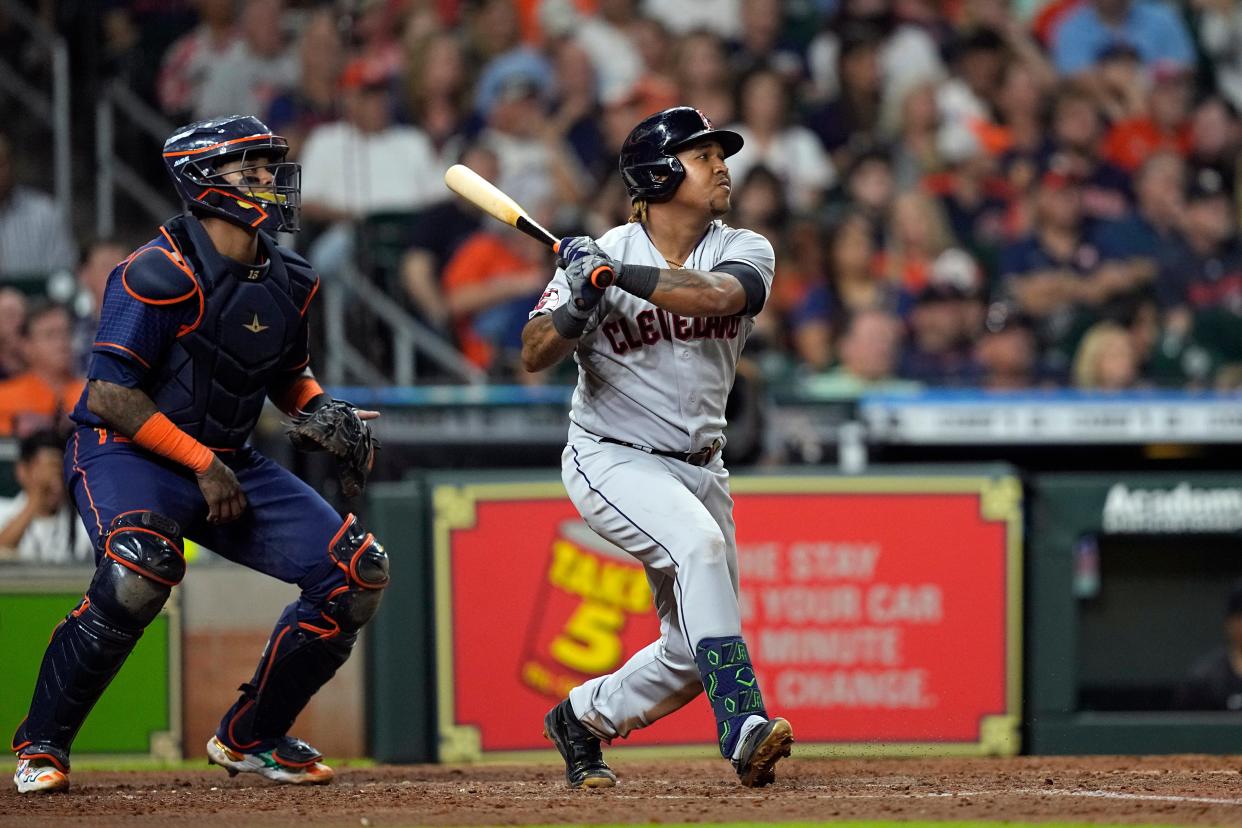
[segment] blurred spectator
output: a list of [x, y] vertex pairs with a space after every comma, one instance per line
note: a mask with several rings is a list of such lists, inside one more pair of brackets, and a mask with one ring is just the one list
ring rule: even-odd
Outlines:
[[187, 122], [193, 113], [200, 111], [199, 100], [206, 77], [213, 68], [226, 60], [238, 39], [235, 27], [236, 0], [193, 0], [200, 21], [197, 26], [174, 42], [164, 54], [157, 81], [157, 93], [160, 106], [165, 115], [179, 123]]
[[1081, 186], [1075, 177], [1059, 170], [1049, 169], [1041, 177], [1036, 194], [1036, 222], [1033, 235], [1011, 245], [1003, 252], [1000, 265], [1003, 287], [1021, 312], [1035, 318], [1044, 372], [1056, 379], [1068, 375], [1070, 356], [1080, 333], [1093, 319], [1095, 307], [1136, 287], [1129, 272], [1120, 262], [1102, 261], [1099, 247], [1089, 235], [1083, 219]]
[[[400, 266], [400, 279], [409, 306], [421, 321], [445, 333], [450, 333], [450, 313], [440, 281], [446, 264], [457, 249], [480, 228], [481, 212], [460, 198], [451, 198], [428, 207], [412, 225], [412, 233]], [[485, 147], [475, 144], [466, 148], [459, 161], [489, 181], [499, 180], [499, 165], [495, 154]]]
[[808, 46], [808, 61], [813, 99], [821, 101], [837, 97], [843, 88], [839, 73], [842, 41], [850, 37], [850, 33], [871, 28], [879, 35], [879, 76], [887, 87], [891, 85], [907, 85], [910, 78], [933, 78], [945, 76], [945, 71], [936, 42], [925, 30], [916, 25], [901, 22], [894, 13], [892, 0], [840, 0], [837, 13]]
[[64, 306], [44, 301], [32, 304], [22, 324], [20, 349], [26, 366], [24, 372], [0, 383], [0, 435], [15, 435], [19, 437], [41, 428], [58, 428], [67, 423], [67, 416], [81, 395], [85, 382], [75, 369], [72, 335], [72, 317]]
[[684, 100], [674, 79], [675, 55], [674, 41], [660, 22], [649, 18], [639, 17], [630, 22], [628, 31], [643, 60], [644, 71], [631, 91], [631, 97], [636, 103], [637, 109], [643, 113], [652, 113], [680, 104]]
[[[1047, 103], [1051, 86], [1042, 83], [1038, 73], [1019, 61], [1010, 61], [1003, 71], [997, 98], [997, 107], [1004, 130], [1005, 152], [1009, 158], [1020, 157], [1030, 159], [1037, 159], [1046, 142], [1047, 114]], [[1023, 182], [1011, 182], [1021, 187]]]
[[323, 276], [331, 278], [342, 272], [352, 259], [355, 248], [355, 222], [383, 212], [412, 212], [448, 196], [442, 182], [443, 171], [425, 134], [415, 127], [394, 124], [391, 118], [388, 77], [365, 75], [358, 72], [344, 79], [346, 120], [321, 125], [310, 132], [301, 157], [303, 215], [306, 220], [332, 225], [310, 245], [309, 258]]
[[1057, 70], [1063, 74], [1077, 74], [1091, 70], [1099, 56], [1110, 43], [1117, 41], [1126, 42], [1135, 48], [1148, 70], [1162, 60], [1184, 68], [1193, 67], [1195, 59], [1193, 44], [1181, 18], [1169, 6], [1155, 0], [1089, 0], [1072, 12], [1068, 13], [1057, 28], [1052, 47], [1053, 57]]
[[388, 0], [345, 0], [341, 5], [347, 12], [342, 22], [350, 40], [350, 58], [344, 67], [345, 71], [373, 77], [395, 78], [401, 75], [404, 63], [404, 56], [398, 36], [402, 30], [397, 15], [397, 6]]
[[1107, 45], [1099, 57], [1092, 86], [1103, 114], [1109, 122], [1115, 123], [1141, 117], [1147, 111], [1147, 95], [1150, 79], [1142, 64], [1138, 51], [1128, 43], [1119, 41]]
[[902, 377], [935, 386], [959, 386], [977, 382], [978, 370], [971, 353], [972, 344], [966, 327], [967, 319], [962, 310], [963, 294], [954, 288], [933, 283], [926, 286], [918, 296], [909, 317], [909, 338], [900, 363], [899, 373]]
[[[736, 119], [737, 112], [733, 91], [733, 82], [729, 74], [724, 45], [719, 37], [707, 31], [698, 31], [682, 37], [679, 43], [676, 65], [676, 78], [681, 97], [679, 103], [695, 107], [705, 114], [715, 123], [730, 123]], [[641, 118], [650, 113], [636, 113], [637, 118]]]
[[73, 348], [77, 373], [85, 375], [98, 328], [100, 310], [107, 281], [112, 271], [125, 259], [132, 248], [112, 239], [105, 238], [93, 241], [86, 248], [76, 270], [76, 292], [72, 307], [75, 319], [73, 329]]
[[430, 140], [442, 165], [446, 168], [462, 149], [461, 145], [470, 115], [473, 81], [461, 40], [454, 32], [436, 31], [416, 39], [407, 53], [404, 81], [405, 100], [404, 105], [408, 120], [422, 129]]
[[1191, 0], [1191, 5], [1199, 10], [1198, 32], [1200, 45], [1209, 58], [1215, 74], [1216, 88], [1232, 105], [1235, 109], [1242, 110], [1242, 7], [1234, 0]]
[[788, 218], [788, 205], [785, 198], [785, 189], [780, 179], [766, 166], [760, 165], [752, 168], [744, 177], [733, 176], [735, 190], [731, 202], [732, 208], [729, 221], [730, 226], [752, 230], [762, 235], [776, 246]]
[[834, 166], [814, 134], [807, 128], [790, 122], [790, 94], [785, 82], [777, 72], [766, 68], [755, 71], [742, 81], [739, 88], [739, 107], [743, 121], [730, 127], [743, 137], [745, 144], [728, 162], [731, 178], [741, 182], [755, 165], [763, 165], [775, 173], [787, 190], [790, 207], [801, 211], [811, 210], [821, 204], [825, 190], [833, 184], [836, 176]]
[[1130, 178], [1126, 172], [1100, 156], [1102, 128], [1101, 118], [1093, 96], [1083, 87], [1072, 83], [1063, 86], [1058, 92], [1054, 104], [1052, 128], [1053, 142], [1046, 152], [1043, 163], [1060, 165], [1081, 182], [1083, 214], [1088, 218], [1116, 220], [1124, 217], [1129, 209], [1131, 194]]
[[741, 31], [741, 8], [744, 0], [697, 0], [692, 3], [670, 3], [665, 0], [642, 0], [642, 15], [659, 21], [672, 35], [682, 36], [696, 32], [706, 32], [721, 39], [732, 39], [738, 37]]
[[77, 512], [69, 505], [64, 480], [65, 439], [54, 430], [38, 430], [21, 439], [14, 471], [21, 491], [15, 498], [0, 498], [0, 561], [13, 560], [30, 564], [93, 563], [93, 546]]
[[759, 68], [771, 68], [783, 77], [788, 84], [800, 83], [805, 74], [803, 61], [797, 47], [784, 39], [785, 3], [781, 0], [747, 0], [741, 6], [741, 30], [733, 41], [729, 61], [732, 73], [736, 77], [742, 77]]
[[961, 239], [970, 252], [992, 270], [999, 251], [1007, 240], [1008, 215], [1011, 207], [1011, 190], [1006, 181], [999, 176], [997, 159], [984, 145], [978, 131], [960, 122], [943, 125], [937, 137], [937, 150], [945, 168], [942, 172], [928, 176], [924, 183], [928, 191], [937, 197], [943, 212], [942, 222], [947, 220], [949, 234], [955, 239]]
[[76, 246], [52, 198], [39, 190], [17, 184], [15, 178], [15, 159], [12, 146], [6, 134], [0, 131], [0, 277], [43, 275], [60, 270], [70, 271], [76, 261]]
[[889, 234], [877, 265], [884, 278], [900, 286], [911, 295], [919, 293], [928, 283], [933, 261], [943, 252], [953, 246], [955, 242], [942, 210], [932, 198], [919, 190], [900, 193], [893, 202], [889, 223]]
[[299, 65], [296, 51], [287, 46], [282, 25], [284, 0], [247, 0], [239, 17], [239, 38], [222, 58], [212, 62], [203, 81], [195, 116], [204, 118], [234, 113], [265, 113], [272, 101], [280, 94], [295, 87], [298, 81]]
[[1191, 667], [1188, 675], [1177, 691], [1175, 707], [1184, 710], [1219, 711], [1242, 711], [1242, 583], [1235, 583], [1230, 590], [1226, 601], [1223, 625], [1225, 644], [1197, 658]]
[[844, 195], [848, 208], [862, 212], [879, 227], [890, 211], [897, 186], [889, 156], [881, 148], [862, 150], [855, 158], [846, 175], [844, 186]]
[[521, 205], [555, 203], [560, 211], [573, 212], [591, 185], [585, 172], [563, 136], [550, 128], [544, 103], [547, 89], [534, 78], [521, 73], [514, 73], [504, 77], [486, 114], [487, 126], [479, 137], [480, 142], [496, 154], [500, 167], [499, 179], [494, 183]]
[[26, 295], [17, 289], [10, 287], [0, 287], [0, 380], [7, 379], [21, 373], [25, 367], [20, 348], [22, 326], [25, 318], [27, 307]]
[[940, 79], [913, 78], [903, 84], [890, 84], [885, 87], [885, 96], [881, 104], [879, 132], [884, 145], [891, 148], [893, 170], [898, 188], [907, 189], [919, 183], [925, 175], [939, 169], [941, 164], [937, 146], [937, 138], [940, 120], [936, 97]]
[[[470, 237], [456, 252], [445, 267], [443, 278], [444, 301], [453, 320], [459, 346], [470, 361], [499, 377], [511, 378], [521, 374], [516, 368], [521, 348], [521, 331], [548, 281], [551, 265], [547, 249], [540, 243], [522, 234], [487, 226]], [[535, 220], [547, 225], [548, 209], [533, 203]]]
[[341, 73], [344, 60], [344, 51], [334, 15], [328, 10], [318, 10], [311, 15], [302, 32], [297, 48], [300, 69], [297, 85], [276, 94], [268, 107], [264, 121], [274, 133], [284, 136], [290, 144], [289, 157], [298, 158], [307, 135], [314, 127], [337, 120]]
[[[869, 29], [843, 38], [839, 52], [839, 92], [825, 104], [811, 111], [805, 118], [805, 123], [817, 135], [837, 167], [846, 167], [860, 148], [873, 144], [880, 139], [880, 125], [881, 79], [879, 57], [880, 42]], [[747, 93], [743, 86], [743, 97]]]
[[1095, 324], [1084, 334], [1074, 359], [1072, 375], [1074, 387], [1086, 390], [1118, 391], [1134, 387], [1139, 377], [1138, 358], [1130, 335], [1125, 328], [1114, 322], [1105, 321]]
[[1184, 206], [1181, 238], [1174, 242], [1163, 262], [1156, 285], [1159, 300], [1166, 313], [1167, 332], [1173, 340], [1183, 344], [1191, 337], [1228, 361], [1242, 361], [1242, 245], [1238, 238], [1234, 212], [1218, 174], [1208, 168], [1199, 172], [1189, 183]]
[[1192, 136], [1188, 120], [1193, 77], [1190, 69], [1174, 65], [1160, 65], [1153, 71], [1151, 88], [1148, 94], [1146, 111], [1138, 116], [1115, 123], [1105, 137], [1102, 149], [1102, 156], [1127, 172], [1135, 171], [1149, 155], [1159, 150], [1170, 150], [1185, 156], [1190, 151]]
[[1242, 133], [1235, 110], [1219, 96], [1208, 96], [1196, 106], [1191, 119], [1191, 150], [1188, 160], [1193, 173], [1206, 169], [1214, 170], [1219, 176], [1225, 191], [1236, 200], [1238, 179], [1242, 171]]
[[467, 32], [467, 52], [470, 65], [481, 67], [486, 65], [496, 58], [519, 47], [521, 34], [518, 15], [512, 0], [473, 0], [466, 7], [467, 12], [463, 17]]
[[1005, 303], [995, 303], [988, 310], [984, 328], [975, 346], [975, 359], [982, 374], [978, 384], [986, 390], [1015, 390], [1029, 388], [1035, 384], [1038, 352], [1032, 321], [1014, 307]]
[[615, 165], [615, 156], [606, 156], [603, 151], [594, 67], [588, 55], [575, 41], [562, 40], [552, 48], [555, 74], [554, 89], [555, 100], [547, 119], [547, 131], [557, 136], [572, 148], [582, 168], [588, 171], [592, 180], [601, 180]]
[[571, 0], [543, 0], [540, 15], [545, 35], [554, 42], [561, 39], [567, 39], [577, 46], [590, 62], [596, 84], [595, 92], [599, 99], [606, 102], [623, 99], [630, 95], [644, 72], [643, 58], [628, 31], [628, 24], [634, 17], [634, 0], [600, 0], [596, 15], [579, 14]]
[[1135, 211], [1119, 221], [1099, 225], [1097, 237], [1104, 255], [1128, 261], [1148, 271], [1145, 281], [1150, 281], [1175, 240], [1183, 217], [1185, 181], [1185, 164], [1180, 156], [1164, 150], [1150, 156], [1138, 171], [1134, 183], [1137, 202]]
[[902, 345], [902, 326], [897, 317], [880, 310], [868, 310], [851, 315], [838, 344], [840, 363], [835, 369], [807, 380], [807, 387], [815, 394], [826, 396], [852, 397], [872, 388], [883, 387], [888, 390], [918, 388], [918, 383], [898, 380], [896, 373]]

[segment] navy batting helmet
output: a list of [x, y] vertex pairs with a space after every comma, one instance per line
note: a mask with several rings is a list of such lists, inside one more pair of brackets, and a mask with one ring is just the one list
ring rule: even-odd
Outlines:
[[[300, 165], [285, 160], [289, 146], [284, 138], [273, 134], [263, 122], [252, 116], [233, 115], [196, 122], [178, 129], [164, 144], [163, 157], [178, 193], [191, 211], [223, 218], [244, 228], [294, 232], [299, 229], [300, 189]], [[241, 167], [230, 171], [242, 173], [242, 183], [227, 183], [220, 168], [224, 161], [241, 161]], [[270, 184], [256, 182], [250, 172], [263, 167], [270, 171], [275, 180]]]
[[671, 198], [685, 176], [685, 169], [675, 154], [693, 143], [705, 140], [714, 140], [720, 143], [726, 157], [735, 154], [743, 146], [743, 138], [737, 132], [717, 129], [703, 113], [691, 107], [680, 106], [667, 109], [646, 118], [631, 131], [620, 152], [619, 168], [631, 200], [642, 199], [653, 202], [665, 201]]

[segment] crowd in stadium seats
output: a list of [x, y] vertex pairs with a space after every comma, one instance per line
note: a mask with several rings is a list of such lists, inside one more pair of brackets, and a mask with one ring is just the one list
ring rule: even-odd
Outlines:
[[[550, 274], [551, 256], [536, 244], [452, 200], [440, 180], [446, 166], [464, 159], [558, 233], [601, 233], [629, 215], [615, 157], [628, 129], [652, 111], [685, 102], [746, 137], [746, 147], [729, 161], [734, 183], [732, 223], [762, 232], [777, 250], [777, 281], [749, 349], [771, 379], [796, 380], [829, 395], [893, 386], [1235, 388], [1242, 382], [1242, 247], [1238, 239], [1242, 88], [1242, 7], [1232, 0], [616, 0], [199, 0], [171, 26], [153, 82], [134, 84], [177, 122], [238, 110], [253, 111], [290, 140], [303, 167], [305, 228], [298, 242], [327, 279], [355, 266], [499, 381], [522, 379], [515, 357], [520, 327]], [[129, 26], [108, 26], [104, 36], [152, 25], [144, 4], [112, 4]], [[0, 232], [11, 209], [0, 206]]]

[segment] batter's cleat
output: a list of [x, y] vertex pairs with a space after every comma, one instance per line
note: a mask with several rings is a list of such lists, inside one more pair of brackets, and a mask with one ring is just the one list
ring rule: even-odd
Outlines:
[[68, 773], [51, 760], [42, 756], [27, 758], [19, 757], [14, 779], [18, 793], [50, 793], [67, 791], [69, 787]]
[[230, 777], [243, 773], [255, 773], [277, 782], [287, 784], [328, 784], [334, 777], [334, 770], [321, 762], [322, 755], [304, 741], [289, 737], [282, 738], [275, 748], [251, 753], [237, 751], [227, 746], [214, 735], [207, 744], [208, 762], [226, 768]]
[[572, 788], [603, 788], [614, 787], [617, 782], [616, 776], [603, 759], [600, 740], [587, 730], [574, 715], [569, 700], [565, 699], [545, 715], [543, 736], [554, 743], [565, 762], [567, 785]]
[[787, 720], [778, 717], [754, 727], [746, 736], [734, 765], [740, 781], [745, 787], [762, 787], [775, 782], [774, 767], [780, 759], [790, 756], [794, 740], [791, 726]]

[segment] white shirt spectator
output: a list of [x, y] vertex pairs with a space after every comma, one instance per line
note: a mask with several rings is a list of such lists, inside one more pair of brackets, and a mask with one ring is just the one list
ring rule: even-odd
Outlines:
[[1201, 43], [1213, 66], [1218, 89], [1236, 109], [1242, 110], [1242, 6], [1235, 5], [1232, 9], [1224, 8], [1205, 10], [1200, 20], [1198, 30]]
[[[924, 30], [909, 24], [899, 26], [881, 45], [878, 57], [886, 95], [889, 85], [908, 82], [910, 78], [943, 77], [947, 73], [934, 39]], [[807, 58], [814, 97], [819, 100], [832, 100], [841, 92], [837, 69], [840, 50], [840, 39], [834, 31], [824, 31], [815, 37], [808, 47]]]
[[726, 40], [736, 40], [741, 32], [740, 0], [697, 0], [693, 3], [672, 3], [667, 0], [644, 0], [642, 6], [642, 16], [659, 21], [674, 37], [696, 31], [705, 30], [717, 35]]
[[[76, 512], [66, 502], [55, 515], [33, 518], [16, 547], [18, 562], [37, 564], [93, 563], [94, 553], [90, 537]], [[4, 526], [25, 507], [27, 498], [25, 493], [20, 493], [14, 498], [0, 498], [0, 526]]]
[[835, 183], [837, 177], [835, 168], [818, 137], [808, 128], [798, 125], [786, 127], [766, 146], [760, 146], [753, 132], [744, 125], [736, 123], [729, 127], [743, 137], [745, 144], [739, 152], [726, 159], [734, 192], [741, 186], [750, 170], [761, 165], [771, 170], [783, 183], [787, 189], [789, 203], [795, 210], [808, 209], [816, 206], [824, 191]]
[[300, 64], [294, 50], [290, 49], [271, 57], [256, 55], [244, 41], [238, 41], [213, 66], [203, 82], [195, 116], [201, 119], [236, 113], [265, 113], [272, 101], [282, 92], [297, 86], [300, 74]]
[[76, 246], [63, 221], [53, 198], [43, 192], [23, 186], [15, 186], [8, 199], [0, 202], [0, 274], [12, 275], [49, 273], [62, 270], [71, 271], [76, 266], [77, 253]]
[[237, 36], [231, 32], [222, 39], [207, 25], [201, 25], [173, 43], [163, 57], [157, 81], [157, 93], [161, 107], [166, 114], [178, 114], [198, 111], [202, 88], [207, 77], [219, 63], [226, 60], [237, 43]]
[[415, 127], [395, 125], [367, 135], [348, 122], [339, 121], [317, 127], [309, 134], [302, 152], [302, 199], [304, 203], [319, 203], [348, 211], [359, 216], [388, 211], [413, 211], [449, 196], [442, 182], [443, 169], [430, 140], [423, 131]]

